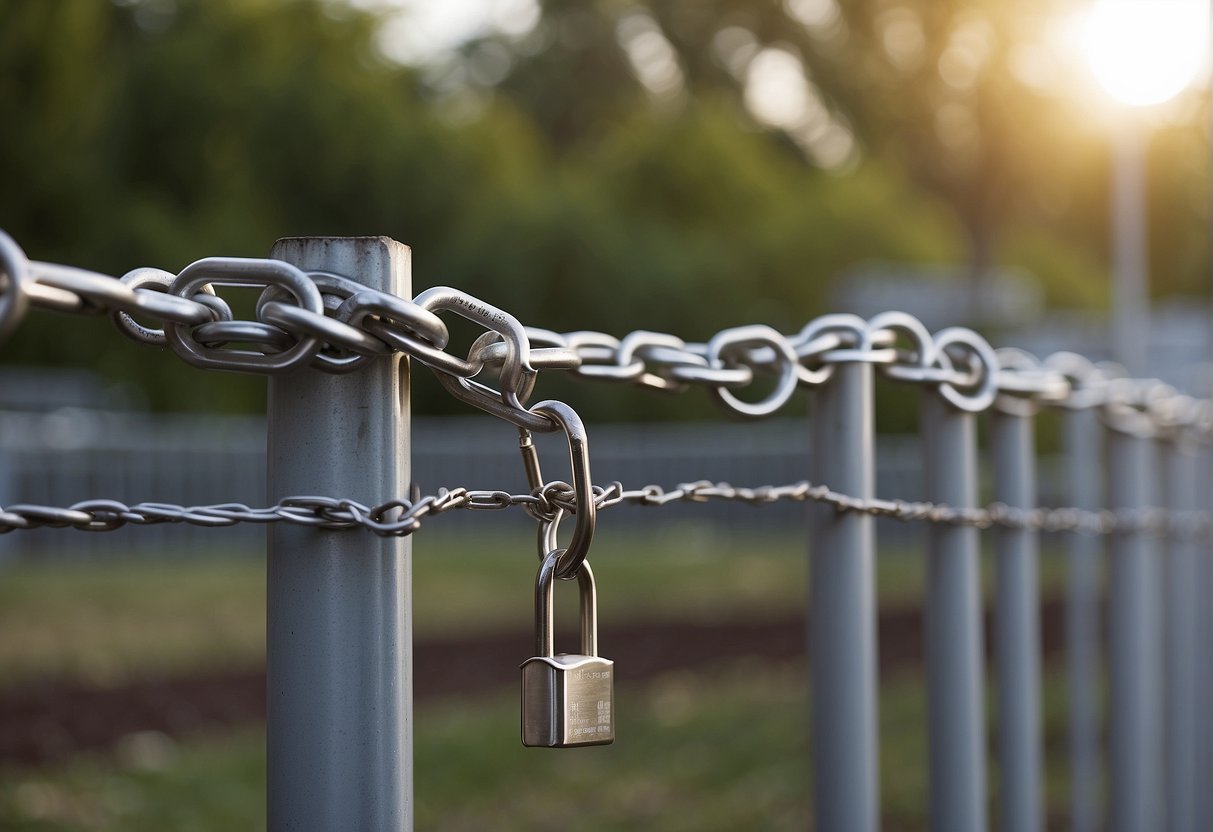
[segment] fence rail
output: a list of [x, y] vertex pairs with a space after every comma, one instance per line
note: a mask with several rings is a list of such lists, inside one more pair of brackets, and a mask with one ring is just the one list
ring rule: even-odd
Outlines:
[[[798, 387], [810, 390], [809, 424], [770, 422], [722, 441], [720, 433], [617, 435], [593, 425], [595, 470], [622, 481], [661, 450], [667, 462], [708, 467], [669, 478], [801, 483], [779, 493], [810, 502], [812, 721], [817, 826], [827, 830], [875, 830], [879, 823], [874, 567], [879, 515], [920, 520], [928, 574], [926, 603], [931, 826], [936, 830], [985, 830], [995, 814], [1000, 829], [1032, 832], [1043, 827], [1037, 536], [1044, 530], [1067, 533], [1073, 827], [1128, 832], [1209, 828], [1213, 725], [1203, 704], [1213, 700], [1210, 534], [1213, 405], [1066, 354], [1041, 362], [1015, 349], [997, 352], [970, 330], [951, 328], [932, 334], [906, 314], [824, 316], [790, 337], [762, 325], [726, 329], [702, 345], [643, 330], [626, 336], [527, 329], [510, 314], [458, 291], [438, 286], [408, 300], [407, 251], [383, 238], [280, 240], [275, 261], [209, 258], [175, 276], [138, 269], [121, 280], [30, 260], [0, 233], [0, 337], [16, 327], [30, 304], [61, 311], [107, 311], [136, 340], [165, 344], [194, 366], [271, 374], [270, 469], [238, 478], [195, 445], [202, 430], [171, 452], [185, 472], [181, 502], [191, 503], [212, 464], [223, 501], [266, 476], [270, 504], [311, 485], [347, 501], [312, 501], [297, 525], [275, 524], [270, 536], [269, 775], [270, 827], [342, 828], [411, 829], [410, 652], [407, 540], [379, 537], [373, 554], [347, 530], [382, 500], [386, 512], [403, 510], [410, 462], [414, 484], [485, 484], [505, 495], [496, 503], [522, 506], [552, 534], [563, 512], [575, 511], [579, 526], [600, 502], [666, 504], [663, 521], [678, 511], [703, 519], [705, 506], [684, 504], [724, 495], [758, 502], [772, 493], [698, 484], [661, 492], [607, 487], [593, 494], [541, 478], [534, 457], [526, 471], [487, 452], [554, 429], [550, 407], [526, 407], [541, 370], [672, 391], [703, 384], [729, 411], [756, 419], [779, 411]], [[71, 488], [150, 488], [159, 500], [168, 449], [152, 451], [157, 468], [134, 467], [111, 426], [68, 411], [26, 428], [10, 419], [3, 427], [0, 525], [20, 529], [41, 511], [3, 501], [49, 499], [58, 475], [33, 469], [34, 433], [62, 450], [65, 469], [96, 453], [105, 473]], [[431, 368], [450, 394], [499, 418], [480, 446], [469, 428], [410, 431], [406, 355]], [[997, 797], [987, 794], [986, 711], [979, 554], [985, 528], [991, 528], [996, 550]], [[920, 441], [912, 448], [876, 443], [877, 374], [921, 389]], [[1103, 578], [1107, 577], [1107, 784], [1101, 789], [1099, 619]], [[209, 291], [230, 282], [265, 286], [255, 321], [238, 321]], [[1046, 407], [1063, 419], [1065, 444], [1060, 465], [1040, 465], [1033, 432]], [[440, 312], [462, 315], [486, 329], [465, 359], [449, 352]], [[743, 392], [761, 374], [775, 378], [774, 391], [756, 400]], [[244, 518], [259, 523], [299, 506], [280, 503]], [[164, 320], [163, 332], [136, 325], [131, 312]], [[253, 439], [227, 463], [252, 458]], [[988, 423], [988, 448], [981, 454], [979, 426]], [[76, 512], [74, 524], [107, 523]]]

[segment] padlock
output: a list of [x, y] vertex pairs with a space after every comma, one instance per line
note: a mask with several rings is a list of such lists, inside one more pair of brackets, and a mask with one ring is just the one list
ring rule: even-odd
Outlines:
[[553, 654], [553, 588], [558, 561], [565, 550], [557, 548], [545, 558], [537, 574], [535, 592], [536, 655], [522, 663], [522, 741], [524, 746], [561, 747], [608, 744], [613, 742], [613, 661], [597, 656], [596, 609], [596, 586], [588, 562], [583, 562], [577, 572], [580, 600], [580, 654]]

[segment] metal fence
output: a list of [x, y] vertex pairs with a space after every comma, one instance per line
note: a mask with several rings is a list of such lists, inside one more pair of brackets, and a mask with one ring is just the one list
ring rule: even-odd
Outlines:
[[[875, 830], [879, 824], [875, 556], [879, 518], [918, 522], [927, 564], [926, 627], [931, 826], [934, 830], [988, 830], [993, 804], [999, 830], [1039, 830], [1044, 824], [1038, 559], [1040, 534], [1061, 534], [1069, 547], [1068, 640], [1074, 829], [1133, 831], [1209, 829], [1211, 764], [1210, 527], [1213, 406], [1066, 355], [1042, 363], [1014, 350], [997, 354], [974, 332], [953, 328], [932, 334], [909, 315], [825, 316], [792, 337], [758, 325], [724, 330], [704, 345], [645, 331], [617, 340], [601, 333], [526, 330], [515, 317], [454, 289], [432, 288], [409, 301], [408, 250], [385, 238], [280, 240], [270, 260], [205, 259], [176, 276], [135, 272], [123, 281], [31, 261], [0, 233], [0, 336], [17, 325], [28, 302], [66, 311], [107, 308], [132, 338], [164, 342], [196, 366], [269, 373], [268, 508], [232, 504], [236, 484], [224, 467], [222, 504], [196, 506], [187, 485], [179, 504], [96, 501], [71, 506], [2, 504], [0, 529], [30, 536], [42, 524], [108, 531], [129, 523], [268, 524], [268, 804], [271, 829], [408, 829], [412, 824], [410, 551], [408, 535], [446, 510], [524, 506], [552, 532], [564, 512], [577, 514], [573, 548], [588, 542], [594, 514], [620, 504], [703, 510], [698, 502], [809, 503], [813, 806], [819, 830]], [[721, 434], [594, 435], [621, 449], [613, 460], [595, 451], [595, 472], [621, 481], [656, 449], [677, 447], [713, 481], [644, 489], [543, 481], [534, 458], [522, 485], [514, 465], [496, 471], [451, 422], [431, 436], [409, 432], [409, 374], [402, 353], [432, 368], [447, 391], [521, 429], [524, 450], [531, 433], [563, 429], [571, 457], [586, 445], [583, 429], [553, 424], [550, 403], [524, 406], [540, 369], [669, 390], [703, 384], [728, 409], [757, 419], [777, 412], [799, 386], [810, 391], [808, 424], [742, 429], [727, 444], [764, 468], [759, 483], [785, 476], [801, 482], [740, 489], [713, 482], [746, 472], [714, 454]], [[881, 448], [874, 435], [879, 377], [920, 387], [919, 476], [879, 483], [875, 471], [905, 447]], [[81, 482], [93, 492], [132, 486], [104, 417], [87, 430], [71, 412], [47, 420], [41, 429], [78, 453], [99, 446], [107, 481]], [[987, 757], [985, 669], [979, 551], [985, 533], [994, 538], [995, 767]], [[267, 286], [254, 321], [238, 321], [203, 289], [228, 282]], [[487, 329], [465, 359], [446, 352], [447, 332], [436, 312], [458, 313]], [[1051, 472], [1039, 468], [1035, 432], [1045, 412], [1063, 422], [1064, 458]], [[776, 378], [774, 391], [754, 402], [740, 392], [764, 372]], [[166, 322], [163, 334], [133, 325], [127, 312], [157, 315]], [[215, 463], [197, 447], [175, 463], [192, 472]], [[11, 460], [6, 488], [38, 490]], [[435, 490], [410, 494], [410, 483], [430, 487], [419, 465], [431, 456]], [[491, 491], [441, 490], [437, 485], [478, 485], [484, 476]], [[482, 383], [485, 367], [498, 370], [497, 390]], [[169, 287], [169, 297], [139, 287], [148, 280]], [[23, 455], [21, 438], [6, 445], [10, 460]], [[1106, 608], [1106, 654], [1100, 644], [1101, 605]], [[263, 344], [265, 350], [224, 350], [232, 344]], [[166, 499], [154, 473], [146, 488]], [[516, 434], [499, 424], [499, 444]], [[1105, 681], [1108, 718], [1099, 718]], [[1058, 507], [1040, 509], [1038, 491]], [[907, 498], [920, 478], [922, 499]]]

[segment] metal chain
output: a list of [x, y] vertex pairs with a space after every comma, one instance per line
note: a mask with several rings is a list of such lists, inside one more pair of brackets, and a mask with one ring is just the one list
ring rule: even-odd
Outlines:
[[[402, 352], [429, 366], [453, 396], [531, 431], [555, 431], [554, 421], [525, 407], [540, 370], [565, 370], [578, 377], [675, 392], [702, 385], [728, 410], [749, 417], [769, 416], [784, 406], [798, 388], [826, 384], [837, 364], [867, 362], [888, 378], [930, 386], [957, 408], [974, 412], [995, 408], [1028, 413], [1039, 407], [1096, 408], [1107, 426], [1137, 435], [1213, 440], [1213, 402], [1192, 399], [1157, 381], [1130, 379], [1117, 365], [1095, 364], [1073, 353], [1058, 353], [1042, 361], [1019, 350], [994, 350], [978, 333], [958, 327], [931, 334], [921, 322], [906, 313], [890, 312], [866, 320], [854, 315], [822, 315], [791, 336], [760, 324], [723, 329], [704, 343], [691, 343], [671, 334], [636, 330], [620, 339], [602, 332], [578, 331], [564, 334], [524, 326], [511, 314], [456, 289], [435, 286], [410, 300], [367, 288], [353, 277], [320, 272], [305, 273], [283, 261], [212, 257], [193, 263], [177, 275], [150, 268], [135, 269], [119, 279], [63, 265], [32, 261], [0, 230], [0, 341], [14, 332], [29, 306], [62, 312], [110, 314], [121, 332], [141, 343], [170, 347], [186, 362], [199, 367], [254, 373], [284, 373], [307, 365], [332, 373], [351, 372], [379, 356]], [[464, 358], [446, 351], [450, 334], [438, 313], [446, 311], [471, 319], [486, 329]], [[253, 320], [238, 320], [214, 289], [232, 285], [264, 287]], [[775, 388], [763, 398], [745, 400], [742, 392], [763, 375], [776, 377]], [[153, 327], [135, 322], [134, 315], [151, 320]], [[496, 374], [496, 389], [482, 379]]]
[[[1190, 398], [1157, 381], [1127, 378], [1122, 368], [1062, 352], [1041, 361], [1020, 350], [993, 350], [981, 336], [965, 328], [948, 328], [932, 335], [917, 318], [894, 311], [865, 320], [855, 315], [825, 315], [788, 337], [763, 324], [724, 329], [704, 343], [689, 343], [672, 334], [636, 330], [620, 339], [589, 330], [564, 334], [523, 326], [517, 317], [456, 289], [435, 286], [411, 300], [373, 290], [349, 276], [303, 271], [280, 260], [212, 257], [192, 263], [177, 275], [150, 268], [135, 269], [119, 279], [64, 265], [31, 261], [10, 237], [0, 230], [0, 340], [13, 333], [30, 306], [60, 312], [110, 314], [120, 331], [140, 343], [169, 347], [191, 366], [271, 375], [310, 366], [332, 373], [349, 373], [379, 356], [402, 352], [429, 366], [451, 395], [530, 431], [556, 431], [557, 421], [526, 405], [540, 370], [566, 370], [580, 377], [675, 392], [704, 385], [726, 409], [751, 418], [770, 415], [786, 404], [797, 388], [824, 385], [840, 363], [869, 363], [888, 378], [930, 386], [955, 407], [973, 412], [994, 408], [1027, 414], [1042, 406], [1096, 409], [1109, 428], [1141, 436], [1213, 441], [1213, 402]], [[575, 510], [575, 497], [548, 485], [528, 495], [453, 489], [415, 500], [395, 500], [373, 507], [334, 498], [298, 497], [261, 510], [234, 503], [198, 507], [94, 500], [63, 508], [21, 505], [0, 509], [0, 532], [45, 526], [106, 530], [129, 524], [183, 522], [198, 525], [287, 522], [333, 528], [364, 527], [378, 534], [410, 535], [425, 516], [455, 509], [495, 509], [518, 505], [550, 521], [557, 509]], [[1128, 531], [1207, 536], [1210, 518], [1146, 508], [1096, 512], [1070, 508], [1022, 510], [996, 504], [981, 508], [958, 508], [940, 504], [855, 498], [806, 482], [749, 489], [700, 480], [666, 491], [654, 485], [630, 492], [617, 483], [596, 491], [601, 508], [624, 503], [651, 505], [719, 499], [757, 504], [785, 500], [821, 502], [839, 510], [907, 520], [972, 526], [1110, 534]], [[465, 359], [446, 351], [450, 334], [438, 313], [447, 310], [485, 327]], [[262, 288], [253, 320], [238, 320], [214, 289], [235, 285]], [[767, 397], [749, 402], [737, 394], [763, 374], [777, 378]], [[135, 322], [134, 314], [152, 320], [159, 328]], [[497, 389], [479, 378], [495, 374]]]
[[[495, 511], [519, 506], [540, 521], [553, 521], [560, 511], [577, 512], [577, 500], [572, 485], [556, 480], [524, 495], [503, 491], [442, 488], [432, 495], [395, 499], [372, 507], [347, 499], [313, 496], [287, 497], [270, 507], [254, 508], [236, 502], [197, 506], [144, 502], [129, 505], [115, 500], [88, 500], [64, 508], [25, 504], [0, 507], [0, 533], [39, 528], [71, 528], [87, 531], [111, 531], [123, 526], [174, 523], [211, 527], [282, 522], [334, 530], [362, 528], [380, 536], [408, 536], [419, 529], [424, 518], [454, 510]], [[1073, 508], [1016, 508], [999, 503], [971, 509], [930, 502], [857, 498], [805, 480], [781, 486], [740, 487], [701, 479], [667, 489], [655, 484], [628, 490], [619, 482], [594, 487], [594, 504], [599, 511], [625, 505], [660, 507], [676, 503], [735, 502], [758, 506], [782, 502], [819, 503], [842, 513], [857, 513], [909, 522], [922, 522], [987, 529], [994, 528], [1095, 535], [1144, 534], [1205, 540], [1213, 533], [1213, 520], [1207, 512], [1174, 512], [1152, 507], [1096, 511]]]

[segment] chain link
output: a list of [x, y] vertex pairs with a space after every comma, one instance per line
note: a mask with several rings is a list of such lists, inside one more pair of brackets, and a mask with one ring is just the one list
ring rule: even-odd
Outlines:
[[[336, 530], [361, 528], [381, 536], [408, 536], [420, 528], [424, 518], [455, 510], [496, 511], [520, 507], [537, 520], [552, 522], [561, 511], [576, 513], [579, 505], [574, 488], [566, 482], [554, 480], [524, 495], [497, 490], [439, 489], [434, 494], [368, 506], [353, 500], [314, 496], [287, 497], [270, 507], [254, 508], [238, 503], [191, 506], [150, 502], [128, 504], [113, 500], [90, 500], [63, 507], [20, 504], [0, 508], [0, 533], [39, 528], [72, 528], [85, 531], [109, 531], [128, 525], [175, 523], [221, 528], [242, 523], [264, 524], [280, 522]], [[628, 490], [619, 481], [592, 488], [597, 512], [625, 505], [660, 507], [678, 503], [734, 502], [758, 506], [784, 502], [817, 503], [843, 513], [856, 513], [908, 522], [921, 522], [986, 529], [1005, 529], [1093, 535], [1140, 534], [1207, 540], [1213, 531], [1213, 520], [1207, 512], [1173, 512], [1155, 507], [1094, 510], [1071, 508], [1017, 508], [998, 503], [972, 508], [960, 508], [938, 503], [854, 497], [805, 480], [778, 486], [741, 487], [703, 479], [666, 488], [655, 484]]]
[[[1159, 381], [1128, 378], [1122, 368], [1061, 352], [1042, 361], [1020, 350], [994, 350], [977, 332], [953, 326], [932, 335], [914, 316], [892, 311], [867, 320], [849, 314], [821, 316], [790, 337], [762, 324], [727, 328], [703, 343], [687, 342], [672, 334], [637, 330], [621, 338], [585, 330], [565, 334], [524, 326], [515, 316], [456, 289], [435, 286], [410, 300], [371, 289], [349, 276], [303, 271], [280, 260], [207, 257], [174, 274], [150, 268], [135, 269], [119, 279], [68, 266], [30, 261], [13, 239], [0, 230], [0, 341], [12, 334], [30, 307], [79, 314], [109, 313], [121, 332], [141, 343], [171, 347], [185, 362], [204, 368], [272, 374], [310, 366], [332, 373], [350, 372], [379, 356], [402, 352], [429, 366], [451, 395], [529, 431], [556, 431], [557, 421], [527, 404], [540, 370], [565, 370], [579, 377], [669, 391], [704, 385], [727, 410], [757, 419], [783, 408], [798, 388], [826, 384], [839, 364], [869, 363], [888, 378], [932, 387], [956, 408], [977, 413], [992, 407], [1028, 415], [1041, 406], [1096, 410], [1109, 428], [1139, 436], [1213, 441], [1213, 403], [1185, 396]], [[558, 482], [521, 496], [499, 491], [444, 490], [418, 500], [395, 500], [373, 507], [331, 498], [299, 496], [259, 510], [235, 503], [196, 507], [94, 500], [63, 508], [19, 504], [0, 510], [0, 532], [48, 526], [104, 531], [125, 525], [174, 522], [221, 527], [240, 522], [288, 522], [332, 528], [364, 527], [378, 534], [411, 534], [424, 517], [459, 508], [488, 511], [517, 505], [550, 522], [558, 510], [575, 511], [575, 498]], [[1131, 531], [1208, 536], [1209, 516], [1178, 514], [1152, 508], [1094, 511], [1069, 508], [1021, 510], [997, 504], [981, 508], [852, 497], [806, 482], [749, 489], [701, 480], [666, 491], [654, 485], [630, 492], [617, 483], [594, 490], [599, 507], [727, 500], [755, 504], [787, 500], [820, 502], [836, 509], [904, 520], [973, 526], [1106, 534]], [[438, 312], [451, 311], [485, 328], [465, 358], [448, 352], [449, 333]], [[215, 289], [235, 285], [262, 288], [254, 320], [237, 320]], [[754, 401], [743, 394], [763, 374], [776, 377], [775, 389]], [[479, 379], [486, 370], [497, 377], [498, 390]], [[159, 329], [136, 322], [136, 314], [160, 325]]]
[[[1157, 381], [1129, 379], [1122, 368], [1062, 352], [1042, 361], [1020, 350], [995, 350], [975, 331], [952, 327], [932, 335], [918, 319], [891, 311], [866, 320], [853, 315], [825, 315], [792, 336], [759, 324], [725, 329], [703, 343], [688, 342], [672, 334], [637, 330], [620, 339], [605, 333], [580, 331], [563, 334], [522, 325], [513, 315], [456, 289], [435, 286], [410, 300], [370, 289], [351, 276], [304, 272], [282, 261], [207, 257], [175, 275], [150, 268], [137, 269], [118, 279], [68, 266], [30, 261], [10, 237], [0, 231], [0, 341], [14, 332], [29, 307], [84, 314], [110, 313], [121, 332], [142, 343], [170, 347], [184, 360], [196, 366], [251, 373], [283, 373], [308, 365], [332, 373], [350, 372], [379, 356], [402, 352], [430, 367], [453, 396], [528, 430], [549, 432], [558, 426], [525, 406], [540, 370], [570, 371], [575, 377], [675, 392], [702, 385], [729, 411], [753, 418], [768, 416], [785, 406], [797, 388], [827, 384], [837, 364], [867, 362], [888, 378], [932, 387], [956, 408], [976, 412], [992, 408], [1027, 414], [1042, 406], [1097, 409], [1107, 426], [1136, 435], [1213, 439], [1213, 404], [1184, 396]], [[449, 332], [437, 313], [450, 310], [486, 328], [465, 358], [448, 352]], [[214, 289], [234, 284], [264, 288], [253, 320], [237, 320]], [[754, 400], [745, 392], [763, 376], [775, 376], [775, 389]], [[496, 374], [497, 389], [481, 381], [481, 375]], [[136, 314], [164, 328], [136, 323]]]

